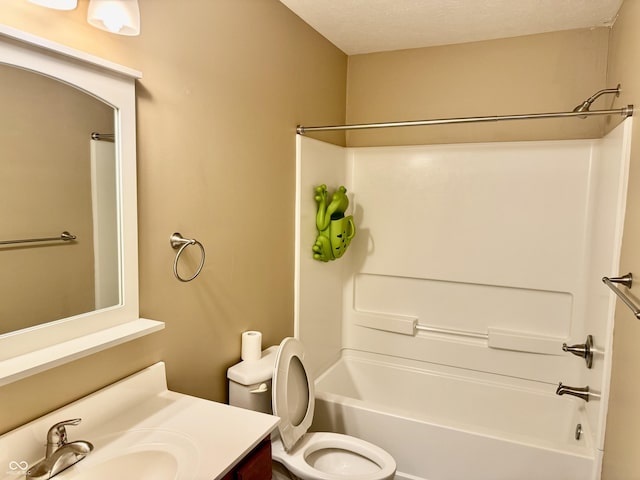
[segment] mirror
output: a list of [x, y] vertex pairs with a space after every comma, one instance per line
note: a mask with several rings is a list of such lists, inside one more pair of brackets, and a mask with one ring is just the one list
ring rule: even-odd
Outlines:
[[[0, 189], [6, 197], [0, 208], [3, 223], [0, 254], [4, 268], [0, 274], [0, 289], [5, 299], [0, 305], [0, 334], [18, 330], [116, 305], [120, 302], [119, 287], [115, 146], [112, 141], [92, 139], [92, 132], [114, 132], [114, 108], [74, 87], [35, 72], [0, 64], [0, 103], [3, 107], [0, 120]], [[66, 231], [71, 232], [72, 240], [62, 240], [59, 235]], [[45, 241], [34, 241], [43, 238], [52, 238]], [[32, 297], [37, 291], [37, 301]]]
[[[0, 177], [15, 175], [10, 198], [5, 197], [0, 241], [58, 235], [66, 229], [78, 237], [74, 241], [0, 246], [3, 261], [14, 254], [20, 261], [13, 264], [12, 269], [28, 271], [25, 259], [40, 255], [43, 263], [55, 258], [61, 262], [50, 268], [48, 283], [72, 282], [72, 287], [64, 294], [45, 292], [37, 282], [35, 270], [25, 274], [22, 285], [17, 285], [12, 293], [7, 292], [9, 280], [2, 280], [3, 300], [13, 295], [21, 297], [10, 312], [2, 310], [2, 315], [11, 316], [0, 335], [0, 386], [164, 328], [163, 322], [139, 318], [138, 301], [136, 168], [135, 149], [135, 81], [142, 75], [134, 70], [0, 24], [0, 63], [3, 72], [22, 76], [22, 83], [41, 82], [45, 76], [56, 89], [70, 88], [78, 105], [56, 104], [50, 91], [35, 101], [58, 110], [91, 110], [96, 115], [84, 129], [76, 147], [63, 141], [62, 153], [53, 151], [53, 144], [72, 133], [72, 123], [85, 123], [73, 117], [56, 116], [52, 120], [48, 112], [39, 133], [29, 132], [24, 136], [29, 139], [18, 159], [6, 160], [13, 155], [3, 150]], [[106, 216], [94, 212], [96, 185], [86, 181], [92, 169], [86, 165], [88, 137], [86, 131], [103, 128], [117, 140], [111, 147], [111, 180], [106, 182], [113, 198], [105, 203], [111, 206], [111, 213]], [[96, 238], [102, 238], [102, 221], [111, 227], [111, 233], [105, 233], [111, 254], [98, 254], [94, 246]], [[11, 87], [5, 89], [16, 95], [19, 105], [27, 105], [34, 95]], [[59, 305], [71, 302], [71, 291], [86, 297], [76, 309], [64, 310]], [[20, 122], [29, 129], [37, 114], [24, 108], [17, 116], [24, 115]], [[90, 271], [82, 274], [88, 284], [73, 277], [81, 274], [67, 269], [77, 263]], [[4, 118], [0, 129], [18, 129], [18, 120]], [[70, 256], [80, 251], [86, 246], [91, 252], [82, 259]], [[42, 312], [32, 313], [31, 303], [42, 303]], [[111, 269], [111, 280], [103, 280], [101, 271]], [[97, 284], [111, 285], [104, 296]], [[75, 159], [81, 163], [68, 167], [63, 162]], [[41, 163], [32, 163], [30, 157], [37, 157]], [[3, 98], [3, 116], [8, 115]], [[76, 206], [81, 212], [75, 219]], [[23, 317], [32, 317], [25, 324]], [[62, 212], [63, 218], [53, 218]], [[53, 130], [56, 123], [61, 130]], [[32, 149], [37, 155], [27, 154]]]

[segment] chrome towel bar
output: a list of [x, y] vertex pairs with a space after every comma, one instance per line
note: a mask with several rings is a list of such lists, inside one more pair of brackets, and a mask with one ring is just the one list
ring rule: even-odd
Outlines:
[[640, 320], [640, 308], [638, 308], [630, 298], [615, 285], [617, 283], [621, 284], [628, 288], [631, 288], [633, 283], [633, 277], [631, 272], [621, 277], [603, 277], [602, 280], [623, 302], [633, 313], [636, 318]]
[[75, 240], [77, 237], [71, 234], [67, 231], [63, 231], [60, 235], [56, 237], [36, 238], [26, 239], [10, 240], [0, 241], [0, 245], [16, 244], [25, 243], [39, 242], [54, 241], [68, 241]]

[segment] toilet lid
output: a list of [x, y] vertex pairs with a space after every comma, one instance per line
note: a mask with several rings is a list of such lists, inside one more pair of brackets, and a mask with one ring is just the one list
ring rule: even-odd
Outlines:
[[289, 337], [282, 341], [276, 356], [272, 386], [272, 394], [273, 414], [281, 418], [278, 428], [282, 442], [288, 452], [308, 430], [313, 420], [315, 402], [313, 381], [309, 376], [303, 363], [304, 351], [302, 343], [295, 338]]

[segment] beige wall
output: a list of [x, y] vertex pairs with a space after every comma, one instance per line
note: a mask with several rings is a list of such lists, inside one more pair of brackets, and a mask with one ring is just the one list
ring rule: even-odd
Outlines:
[[[577, 30], [447, 46], [349, 56], [347, 123], [360, 123], [568, 111], [598, 90], [605, 87], [608, 29]], [[514, 121], [510, 122], [355, 131], [348, 133], [347, 141], [350, 146], [500, 141], [599, 137], [602, 133], [602, 121], [595, 116], [585, 120], [570, 119]], [[593, 107], [604, 108], [607, 103], [603, 98]]]
[[[0, 433], [161, 359], [167, 362], [169, 388], [215, 400], [226, 400], [226, 368], [239, 360], [241, 332], [248, 329], [263, 330], [265, 347], [293, 333], [293, 254], [295, 166], [295, 126], [299, 123], [343, 123], [345, 118], [346, 56], [275, 0], [140, 0], [143, 33], [138, 37], [115, 36], [88, 26], [85, 20], [88, 0], [80, 0], [76, 11], [60, 12], [42, 8], [21, 0], [0, 1], [1, 22], [142, 71], [144, 76], [138, 86], [138, 165], [141, 316], [167, 322], [165, 331], [4, 387], [0, 389]], [[175, 231], [197, 238], [207, 249], [206, 267], [194, 282], [183, 284], [173, 277], [172, 268], [175, 252], [169, 247], [169, 235]], [[189, 250], [181, 264], [186, 274], [199, 258]], [[334, 134], [330, 139], [343, 143], [343, 137]]]
[[[637, 452], [640, 447], [638, 436], [640, 429], [640, 385], [637, 381], [640, 364], [640, 351], [637, 343], [640, 338], [640, 323], [622, 303], [618, 302], [616, 311], [611, 392], [607, 422], [603, 471], [603, 480], [640, 480], [640, 457]], [[616, 107], [631, 103], [640, 104], [640, 31], [637, 26], [640, 21], [640, 0], [625, 0], [610, 36], [609, 61], [607, 73], [608, 83], [612, 85], [618, 82], [622, 84], [622, 94], [616, 102]], [[640, 272], [640, 176], [640, 123], [637, 117], [634, 121], [631, 155], [631, 162], [620, 273], [633, 272], [637, 277]], [[636, 302], [640, 303], [640, 289], [637, 284], [630, 291]]]

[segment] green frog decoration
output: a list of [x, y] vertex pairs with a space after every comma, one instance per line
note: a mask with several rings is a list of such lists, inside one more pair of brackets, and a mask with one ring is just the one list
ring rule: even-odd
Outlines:
[[319, 234], [313, 247], [313, 256], [315, 260], [326, 262], [342, 257], [356, 233], [353, 217], [344, 214], [349, 204], [346, 187], [342, 186], [331, 196], [331, 200], [328, 204], [328, 195], [327, 186], [323, 184], [315, 189], [315, 200], [318, 205], [318, 211], [316, 217], [316, 226]]

